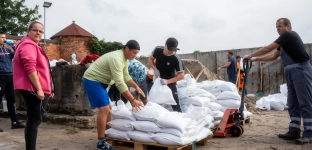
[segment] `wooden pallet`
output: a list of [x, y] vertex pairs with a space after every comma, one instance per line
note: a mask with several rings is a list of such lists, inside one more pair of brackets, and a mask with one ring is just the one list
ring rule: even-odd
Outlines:
[[243, 125], [250, 123], [250, 117], [248, 117], [244, 120], [242, 120], [240, 124]]
[[[136, 150], [147, 150], [148, 145], [150, 150], [150, 146], [151, 148], [152, 149], [159, 149], [161, 146], [164, 150], [164, 148], [168, 150], [193, 150], [193, 143], [188, 144], [181, 146], [172, 146], [155, 143], [137, 142], [138, 141], [128, 140], [124, 140], [109, 138], [107, 138], [107, 142], [113, 146], [115, 146], [124, 143], [129, 143], [133, 144], [133, 149]], [[207, 145], [208, 140], [212, 138], [212, 136], [209, 136], [196, 143], [196, 145], [202, 146]]]

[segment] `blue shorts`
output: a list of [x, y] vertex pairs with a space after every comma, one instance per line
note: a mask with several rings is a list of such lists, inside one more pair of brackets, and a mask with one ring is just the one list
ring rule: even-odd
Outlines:
[[92, 108], [97, 108], [106, 106], [110, 104], [109, 98], [108, 97], [108, 93], [106, 89], [104, 89], [101, 83], [96, 81], [89, 80], [85, 78], [83, 78], [83, 84], [88, 96], [89, 101]]

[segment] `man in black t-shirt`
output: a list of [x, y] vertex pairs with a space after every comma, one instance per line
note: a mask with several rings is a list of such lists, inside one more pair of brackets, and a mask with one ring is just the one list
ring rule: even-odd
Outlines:
[[[306, 51], [303, 43], [299, 35], [294, 31], [292, 31], [290, 20], [286, 18], [281, 18], [277, 20], [276, 25], [277, 31], [280, 36], [274, 42], [267, 46], [259, 49], [259, 50], [244, 57], [244, 60], [249, 59], [252, 61], [271, 61], [277, 59], [280, 55], [284, 69], [284, 73], [286, 78], [288, 92], [287, 99], [288, 110], [290, 117], [291, 121], [289, 125], [289, 129], [287, 133], [278, 135], [281, 139], [291, 140], [295, 139], [295, 143], [302, 144], [312, 142], [312, 67], [310, 63], [310, 58]], [[301, 122], [301, 117], [303, 121], [304, 130], [301, 138], [301, 128], [300, 130]], [[266, 54], [270, 52], [277, 48], [274, 52], [268, 55], [260, 57], [255, 57]]]
[[[178, 45], [178, 41], [174, 38], [168, 38], [165, 44], [165, 46], [157, 46], [153, 51], [150, 57], [149, 58], [149, 63], [151, 67], [152, 67], [154, 71], [154, 75], [161, 78], [161, 84], [166, 85], [172, 90], [172, 93], [177, 105], [172, 105], [173, 110], [179, 112], [181, 112], [181, 110], [177, 93], [176, 82], [183, 79], [184, 77], [184, 67], [182, 62], [178, 55], [176, 55], [176, 51], [179, 50]], [[156, 60], [157, 58], [156, 64], [153, 63], [155, 58]]]

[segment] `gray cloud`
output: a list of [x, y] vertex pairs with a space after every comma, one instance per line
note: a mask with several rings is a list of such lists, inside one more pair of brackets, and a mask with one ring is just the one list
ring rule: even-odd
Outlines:
[[105, 14], [107, 14], [117, 16], [125, 16], [129, 17], [134, 15], [127, 9], [123, 8], [119, 8], [115, 5], [111, 3], [100, 0], [88, 0], [88, 6], [89, 6], [92, 13], [96, 15]]
[[192, 28], [201, 32], [212, 32], [220, 29], [225, 27], [226, 25], [225, 21], [215, 18], [208, 16], [203, 13], [198, 13], [193, 16], [191, 22], [191, 26]]

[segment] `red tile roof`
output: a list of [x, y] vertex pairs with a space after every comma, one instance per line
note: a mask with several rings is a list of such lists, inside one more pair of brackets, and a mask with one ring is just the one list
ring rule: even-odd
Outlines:
[[92, 37], [96, 37], [78, 25], [73, 21], [73, 23], [68, 26], [51, 37], [51, 39], [55, 37], [66, 36], [77, 36]]

